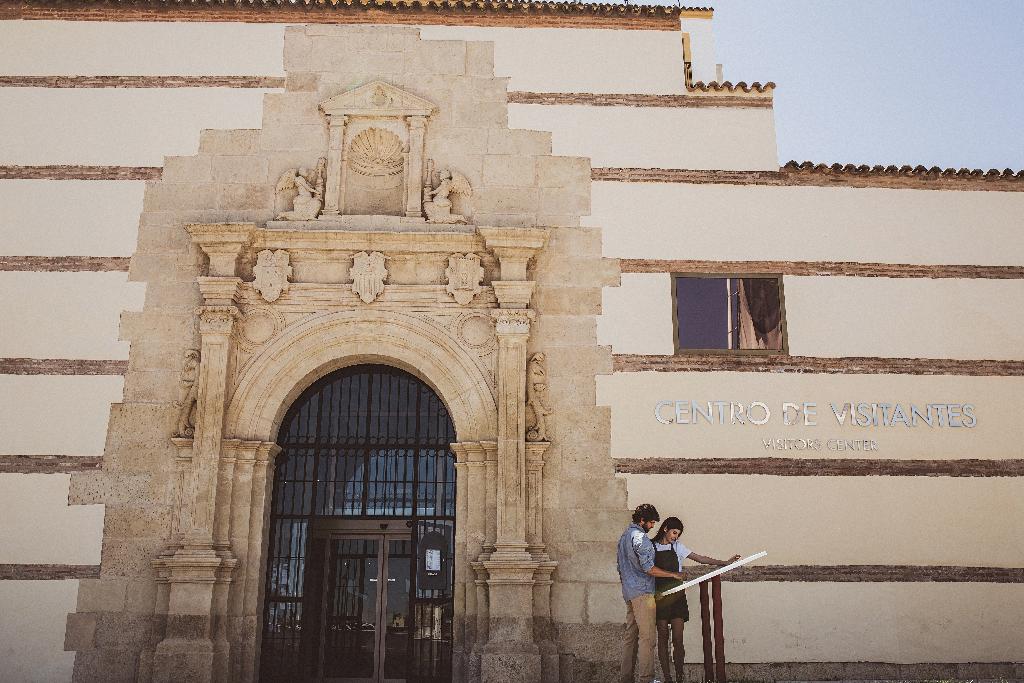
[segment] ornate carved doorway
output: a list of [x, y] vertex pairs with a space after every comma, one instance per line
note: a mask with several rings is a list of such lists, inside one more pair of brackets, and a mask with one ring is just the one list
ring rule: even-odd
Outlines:
[[270, 521], [261, 657], [261, 681], [317, 681], [359, 683], [448, 683], [451, 679], [455, 497], [454, 426], [442, 401], [430, 387], [407, 372], [383, 365], [360, 365], [339, 370], [317, 381], [298, 398], [285, 417], [277, 440], [282, 449], [276, 463]]

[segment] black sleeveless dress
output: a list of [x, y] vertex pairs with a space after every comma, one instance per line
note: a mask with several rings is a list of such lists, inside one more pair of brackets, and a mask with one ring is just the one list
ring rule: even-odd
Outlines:
[[[678, 591], [663, 598], [662, 593], [681, 584], [677, 579], [656, 577], [656, 619], [670, 621], [674, 619], [681, 619], [685, 622], [689, 620], [689, 614], [685, 591]], [[673, 547], [670, 546], [667, 550], [656, 550], [655, 561], [655, 566], [666, 571], [677, 572], [681, 570], [679, 559]]]

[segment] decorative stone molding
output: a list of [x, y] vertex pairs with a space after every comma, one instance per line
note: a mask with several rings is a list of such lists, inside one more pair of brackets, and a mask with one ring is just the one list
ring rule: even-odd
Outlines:
[[481, 260], [478, 255], [471, 253], [455, 254], [449, 257], [448, 264], [445, 274], [447, 279], [446, 290], [459, 304], [464, 306], [470, 303], [475, 296], [482, 290], [481, 283], [485, 273], [481, 265]]
[[386, 258], [381, 252], [375, 251], [371, 253], [364, 251], [354, 255], [350, 274], [353, 279], [351, 287], [353, 292], [358, 295], [364, 303], [371, 303], [384, 292], [384, 284], [389, 275], [385, 264]]
[[527, 410], [526, 433], [526, 441], [537, 442], [548, 442], [547, 423], [547, 417], [551, 415], [552, 411], [547, 404], [547, 393], [548, 389], [546, 369], [546, 358], [544, 353], [535, 353], [529, 360], [527, 371], [526, 386], [526, 406]]
[[282, 293], [287, 292], [290, 285], [289, 280], [294, 270], [290, 264], [290, 255], [286, 250], [280, 249], [275, 251], [267, 250], [260, 251], [257, 255], [257, 261], [253, 269], [254, 276], [253, 287], [268, 303], [272, 303], [278, 299]]
[[232, 307], [239, 301], [242, 282], [240, 278], [234, 277], [210, 277], [198, 276], [197, 283], [204, 300], [204, 305], [216, 307]]
[[252, 235], [256, 228], [254, 224], [246, 223], [214, 223], [210, 224], [190, 224], [185, 226], [195, 244], [209, 257], [208, 275], [214, 277], [233, 277], [237, 275], [238, 260], [243, 248], [251, 242]]

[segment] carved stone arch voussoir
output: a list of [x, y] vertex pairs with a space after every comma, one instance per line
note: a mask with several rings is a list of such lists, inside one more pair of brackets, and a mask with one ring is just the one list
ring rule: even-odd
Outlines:
[[301, 392], [319, 378], [340, 368], [363, 363], [381, 363], [395, 366], [415, 374], [435, 389], [449, 410], [460, 442], [493, 439], [497, 431], [497, 409], [491, 384], [478, 365], [473, 351], [462, 347], [452, 333], [440, 325], [421, 317], [389, 311], [360, 310], [339, 312], [306, 319], [285, 330], [253, 358], [238, 382], [226, 414], [225, 433], [235, 438], [273, 442], [286, 411]]

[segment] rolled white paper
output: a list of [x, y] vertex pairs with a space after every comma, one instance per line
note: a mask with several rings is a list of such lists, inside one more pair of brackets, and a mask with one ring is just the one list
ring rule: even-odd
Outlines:
[[762, 551], [755, 554], [739, 560], [728, 565], [721, 567], [698, 578], [689, 581], [666, 591], [660, 594], [662, 596], [672, 594], [698, 584], [701, 582], [737, 568], [767, 555], [767, 551]]

